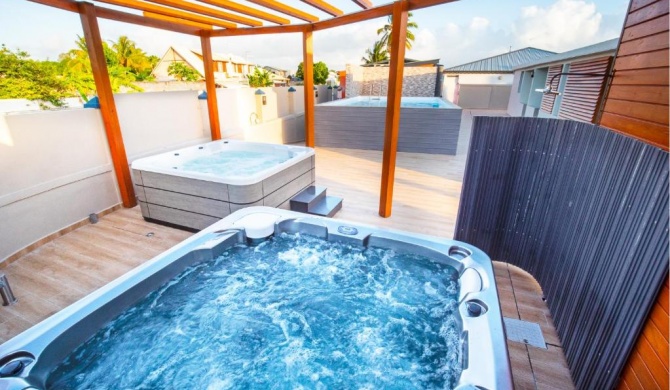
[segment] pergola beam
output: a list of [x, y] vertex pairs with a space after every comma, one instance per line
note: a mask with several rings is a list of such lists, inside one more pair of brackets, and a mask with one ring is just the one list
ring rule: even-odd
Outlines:
[[331, 16], [338, 17], [343, 15], [343, 11], [336, 7], [322, 0], [301, 0], [302, 2], [310, 5], [322, 11], [331, 15]]
[[303, 20], [307, 22], [315, 22], [319, 20], [319, 18], [315, 16], [295, 8], [274, 0], [247, 0], [250, 2], [264, 7], [269, 8], [284, 14]]
[[282, 25], [286, 25], [290, 24], [290, 20], [286, 18], [253, 8], [228, 0], [197, 0], [210, 5], [227, 9], [264, 20]]
[[78, 6], [85, 40], [100, 106], [100, 110], [105, 130], [116, 177], [118, 184], [123, 206], [129, 208], [137, 205], [131, 176], [115, 103], [106, 63], [102, 41], [97, 20], [95, 7], [89, 3], [79, 3]]
[[200, 30], [213, 30], [213, 26], [196, 22], [175, 18], [159, 14], [144, 11], [143, 14], [145, 17], [164, 21], [180, 23], [186, 25], [191, 26]]
[[201, 45], [203, 60], [207, 98], [208, 115], [212, 140], [220, 140], [221, 136], [216, 87], [214, 76], [214, 66], [213, 62], [210, 37], [207, 31], [201, 35]]
[[198, 4], [185, 2], [181, 0], [146, 0], [154, 3], [182, 10], [212, 17], [251, 26], [263, 26], [262, 22], [256, 19], [249, 18], [245, 16], [234, 14]]
[[368, 9], [373, 7], [373, 4], [368, 0], [353, 0], [354, 2], [362, 8], [364, 9]]
[[380, 197], [379, 215], [386, 218], [391, 216], [398, 139], [400, 119], [400, 109], [401, 103], [406, 39], [409, 9], [407, 0], [403, 0], [393, 3], [390, 63], [385, 126]]
[[[124, 12], [96, 6], [96, 16], [100, 18], [129, 23], [148, 27], [161, 29], [191, 35], [199, 35], [199, 29], [192, 27], [185, 23], [178, 23], [158, 20]], [[35, 3], [45, 5], [72, 12], [80, 13], [78, 6], [79, 3], [72, 0], [27, 0]]]
[[299, 25], [276, 26], [270, 26], [251, 28], [223, 29], [215, 30], [210, 33], [210, 37], [236, 36], [255, 35], [290, 33], [301, 33], [312, 27], [310, 24], [297, 24]]
[[192, 13], [175, 9], [138, 1], [136, 0], [98, 0], [98, 1], [113, 5], [135, 9], [141, 11], [151, 12], [171, 17], [178, 18], [220, 27], [229, 28], [237, 28], [236, 24], [228, 21]]
[[314, 147], [315, 136], [314, 125], [314, 99], [313, 60], [313, 38], [311, 29], [303, 31], [303, 78], [304, 94], [305, 122], [305, 144], [309, 147]]

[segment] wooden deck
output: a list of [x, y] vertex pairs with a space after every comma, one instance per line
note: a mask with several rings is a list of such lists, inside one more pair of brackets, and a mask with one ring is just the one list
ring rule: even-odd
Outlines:
[[[0, 342], [5, 341], [188, 237], [191, 233], [146, 222], [137, 208], [121, 209], [105, 216], [96, 225], [86, 225], [59, 237], [0, 269], [6, 274], [19, 300], [16, 305], [0, 308]], [[377, 216], [382, 152], [317, 148], [317, 184], [328, 187], [328, 194], [345, 197], [344, 204], [338, 218], [379, 226], [450, 238], [453, 234], [469, 135], [469, 113], [465, 113], [458, 156], [444, 156], [398, 153], [393, 215], [387, 219]], [[550, 314], [542, 298], [540, 287], [531, 276], [516, 267], [494, 262], [497, 286], [504, 316], [539, 323], [547, 344], [547, 350], [507, 341], [516, 389], [574, 389], [558, 337], [555, 332]]]

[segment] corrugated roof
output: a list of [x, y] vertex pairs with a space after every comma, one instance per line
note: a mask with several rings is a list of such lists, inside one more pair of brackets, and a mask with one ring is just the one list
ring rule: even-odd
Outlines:
[[445, 69], [444, 73], [511, 73], [517, 66], [554, 54], [554, 52], [543, 50], [531, 47], [517, 50], [464, 64]]
[[516, 66], [513, 70], [522, 69], [535, 68], [542, 65], [559, 62], [567, 62], [567, 60], [571, 60], [576, 58], [590, 56], [598, 54], [604, 54], [610, 52], [614, 53], [616, 51], [618, 43], [618, 38], [614, 38], [606, 41], [564, 52], [544, 57], [540, 59]]

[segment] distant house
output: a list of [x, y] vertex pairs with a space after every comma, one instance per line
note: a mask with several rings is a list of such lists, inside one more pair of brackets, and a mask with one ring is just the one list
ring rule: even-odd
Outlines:
[[[246, 76], [254, 71], [256, 65], [246, 61], [242, 58], [234, 55], [213, 53], [214, 71], [215, 82], [220, 85], [239, 85], [248, 83]], [[197, 71], [201, 78], [204, 78], [204, 67], [203, 58], [201, 52], [194, 50], [171, 46], [157, 64], [152, 73], [157, 81], [172, 81], [176, 79], [168, 73], [168, 69], [171, 64], [175, 62], [182, 62]]]
[[[420, 60], [408, 58], [405, 58], [404, 63], [404, 67], [434, 67], [441, 66], [439, 63], [439, 59], [424, 60]], [[389, 66], [391, 60], [387, 60], [383, 61], [361, 65], [361, 66], [366, 67], [385, 66]]]
[[507, 109], [513, 78], [513, 69], [521, 64], [541, 59], [556, 53], [531, 47], [524, 48], [445, 69], [443, 73], [445, 77], [443, 84], [442, 96], [448, 100], [464, 108], [475, 109], [496, 109], [503, 110]]
[[289, 71], [269, 66], [265, 66], [262, 68], [270, 73], [275, 86], [287, 86], [290, 80], [288, 76]]
[[[605, 94], [608, 79], [607, 75], [611, 73], [613, 60], [618, 44], [618, 39], [612, 39], [600, 43], [545, 57], [539, 60], [520, 65], [515, 67], [513, 85], [508, 106], [508, 114], [515, 116], [554, 117], [578, 120], [586, 122], [597, 122], [595, 116]], [[542, 93], [551, 82], [552, 93]]]

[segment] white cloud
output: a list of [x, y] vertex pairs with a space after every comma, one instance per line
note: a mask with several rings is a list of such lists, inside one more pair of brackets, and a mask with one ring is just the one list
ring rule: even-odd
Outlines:
[[472, 19], [470, 23], [470, 29], [473, 30], [484, 30], [488, 28], [490, 24], [490, 21], [486, 18], [477, 16]]
[[594, 43], [603, 39], [601, 30], [602, 16], [597, 10], [595, 4], [580, 0], [559, 0], [545, 8], [534, 6], [521, 8], [521, 17], [515, 24], [513, 28], [516, 42], [520, 47], [531, 46], [553, 51], [564, 51]]

